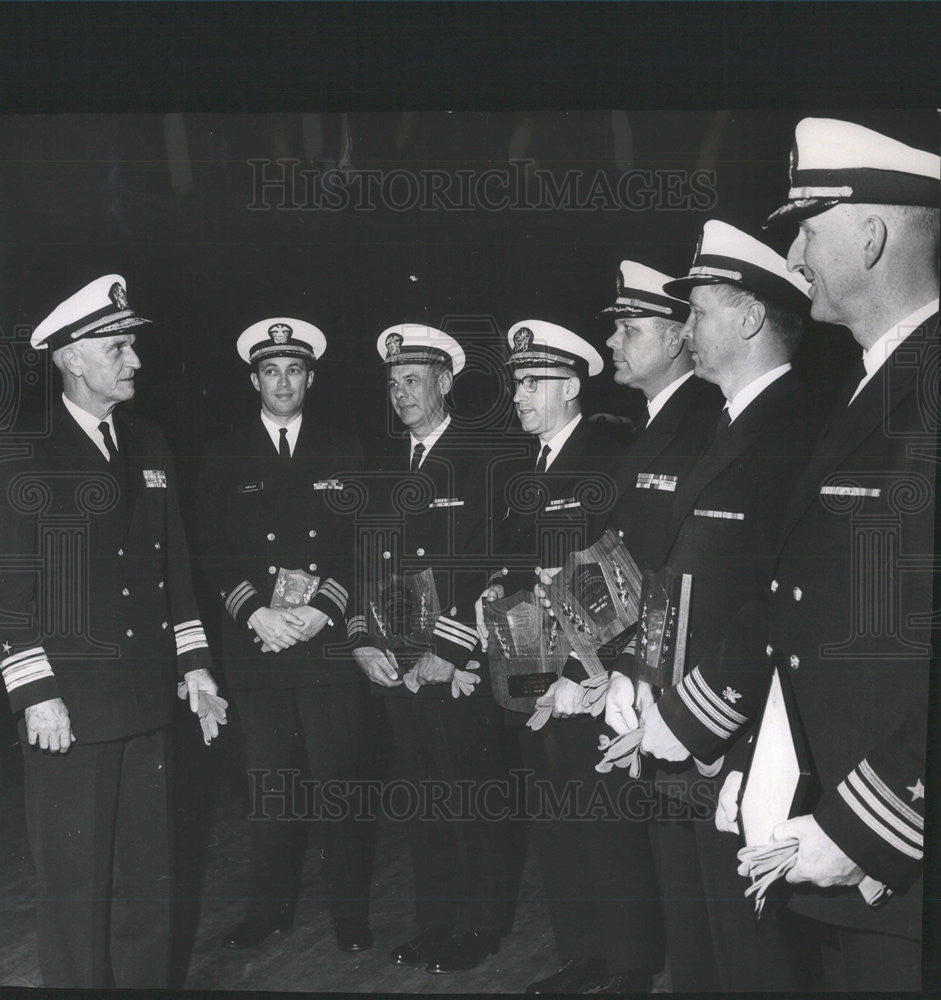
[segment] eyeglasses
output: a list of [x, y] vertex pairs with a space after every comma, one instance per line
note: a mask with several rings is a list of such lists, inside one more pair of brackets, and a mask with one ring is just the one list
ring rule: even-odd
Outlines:
[[528, 375], [521, 378], [513, 377], [512, 380], [516, 388], [522, 388], [527, 394], [533, 394], [536, 392], [538, 383], [542, 381], [557, 380], [566, 380], [572, 376], [533, 375]]

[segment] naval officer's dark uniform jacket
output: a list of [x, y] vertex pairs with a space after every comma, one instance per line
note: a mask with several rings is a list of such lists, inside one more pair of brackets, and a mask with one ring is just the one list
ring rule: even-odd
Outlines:
[[591, 533], [598, 518], [606, 516], [614, 501], [614, 471], [624, 450], [621, 440], [603, 424], [596, 424], [582, 416], [545, 473], [534, 471], [542, 447], [538, 440], [525, 442], [525, 454], [500, 458], [492, 468], [493, 495], [491, 523], [494, 556], [509, 572], [494, 581], [502, 585], [506, 596], [512, 596], [518, 589], [531, 590], [536, 581], [533, 572], [535, 566], [560, 566], [568, 553], [587, 547], [595, 538]]
[[[687, 658], [688, 669], [721, 643], [732, 626], [736, 612], [769, 570], [787, 499], [812, 450], [819, 427], [810, 393], [791, 369], [764, 388], [728, 426], [720, 420], [714, 440], [676, 492], [667, 533], [669, 549], [665, 562], [676, 571], [693, 575]], [[723, 777], [708, 780], [690, 765], [660, 765], [656, 778], [661, 790], [692, 805], [695, 848], [682, 825], [661, 824], [657, 827], [671, 962], [680, 989], [710, 988], [717, 971], [721, 989], [764, 988], [787, 980], [787, 954], [778, 935], [756, 933], [750, 902], [741, 897], [744, 889], [736, 873], [736, 839], [717, 832], [713, 823], [715, 798]], [[687, 919], [682, 900], [694, 896], [705, 900], [715, 960], [698, 948], [706, 930]], [[716, 692], [721, 711], [730, 718], [739, 716], [740, 691], [732, 684]], [[686, 863], [693, 852], [698, 855], [699, 873]], [[688, 678], [689, 689], [696, 691], [696, 670]]]
[[[173, 717], [177, 681], [189, 670], [212, 666], [192, 586], [175, 469], [166, 441], [156, 425], [119, 407], [112, 413], [120, 459], [114, 468], [61, 403], [55, 404], [51, 436], [35, 445], [33, 457], [2, 465], [4, 569], [0, 576], [0, 605], [4, 613], [2, 674], [14, 713], [57, 696], [66, 704], [76, 742], [67, 754], [47, 754], [26, 745], [25, 721], [19, 721], [26, 768], [27, 821], [39, 886], [40, 962], [46, 986], [166, 985], [169, 924], [168, 730]], [[109, 968], [107, 935], [112, 851], [115, 864], [114, 905], [109, 909], [113, 941]]]
[[[610, 975], [644, 969], [656, 971], [663, 962], [663, 934], [654, 865], [646, 825], [638, 815], [628, 823], [611, 818], [586, 824], [534, 823], [533, 837], [540, 851], [544, 880], [559, 956], [564, 961], [591, 954], [604, 954]], [[664, 555], [664, 531], [675, 490], [711, 438], [722, 400], [718, 389], [692, 376], [678, 388], [647, 427], [640, 431], [625, 454], [607, 444], [607, 455], [597, 446], [581, 464], [604, 473], [616, 485], [613, 505], [596, 485], [582, 547], [596, 540], [607, 526], [617, 532], [642, 569], [660, 566]], [[597, 740], [604, 725], [587, 715], [552, 720], [537, 734], [521, 733], [526, 765], [561, 789], [568, 780], [581, 781], [587, 801], [598, 784], [603, 783], [610, 801], [617, 801], [618, 791], [628, 779], [627, 772], [616, 769], [603, 777], [593, 770], [600, 757]], [[585, 674], [576, 661], [570, 661], [564, 673], [575, 681]], [[567, 465], [578, 470], [579, 460], [569, 453]], [[568, 443], [558, 460], [567, 458]]]
[[[474, 604], [487, 582], [489, 565], [485, 545], [487, 450], [468, 441], [452, 422], [426, 452], [419, 470], [411, 472], [408, 436], [374, 461], [362, 477], [363, 508], [360, 517], [356, 546], [361, 559], [357, 612], [349, 620], [350, 637], [359, 645], [374, 645], [376, 628], [370, 614], [367, 583], [391, 574], [412, 574], [432, 568], [441, 612], [434, 625], [431, 650], [460, 670], [478, 662], [481, 679], [471, 695], [452, 696], [451, 684], [427, 684], [414, 693], [403, 685], [391, 688], [371, 685], [372, 693], [383, 699], [395, 740], [394, 776], [428, 790], [433, 783], [450, 791], [459, 782], [475, 784], [506, 778], [502, 745], [502, 719], [491, 696], [485, 658], [480, 655]], [[506, 878], [507, 826], [473, 811], [464, 820], [448, 821], [434, 806], [423, 816], [417, 810], [407, 824], [416, 889], [416, 919], [422, 930], [449, 925], [460, 931], [480, 930], [501, 931], [508, 912]], [[468, 811], [456, 800], [448, 800], [457, 817]], [[409, 665], [403, 656], [398, 660], [404, 674]]]
[[[287, 789], [287, 814], [304, 815], [305, 800], [291, 794], [291, 780], [278, 772], [291, 768], [319, 782], [362, 779], [369, 704], [365, 681], [346, 648], [346, 605], [353, 583], [353, 519], [343, 508], [344, 474], [360, 468], [362, 449], [356, 437], [321, 425], [304, 416], [291, 459], [281, 458], [260, 417], [209, 445], [200, 476], [200, 555], [207, 581], [218, 596], [222, 613], [222, 659], [228, 689], [233, 693], [245, 739], [247, 768], [259, 772], [250, 791], [272, 793]], [[262, 909], [277, 903], [293, 907], [299, 885], [307, 823], [253, 819], [250, 904]], [[278, 652], [263, 652], [248, 621], [257, 609], [270, 606], [278, 570], [301, 570], [320, 581], [309, 602], [330, 620], [316, 637]], [[368, 902], [370, 825], [348, 821], [324, 824], [324, 862], [334, 918], [364, 920]], [[282, 813], [281, 801], [268, 794], [273, 809]]]
[[[879, 910], [867, 907], [856, 888], [823, 890], [803, 886], [791, 896], [790, 908], [825, 922], [917, 939], [920, 935], [920, 869], [923, 852], [924, 770], [932, 576], [929, 554], [934, 546], [934, 485], [938, 414], [934, 399], [940, 350], [937, 313], [903, 342], [849, 404], [862, 372], [852, 377], [830, 416], [810, 461], [797, 483], [783, 522], [774, 565], [719, 656], [704, 656], [695, 675], [671, 694], [663, 715], [680, 740], [696, 754], [713, 756], [760, 711], [772, 667], [790, 679], [822, 796], [804, 804], [835, 843], [871, 877], [895, 889], [895, 896]], [[740, 692], [735, 718], [717, 707], [726, 685]]]

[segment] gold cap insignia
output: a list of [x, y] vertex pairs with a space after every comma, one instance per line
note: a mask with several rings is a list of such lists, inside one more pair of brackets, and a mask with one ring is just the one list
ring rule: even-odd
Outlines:
[[109, 291], [109, 297], [118, 310], [127, 310], [129, 306], [125, 288], [120, 282], [114, 282]]
[[516, 331], [514, 338], [514, 352], [521, 352], [528, 351], [532, 346], [534, 334], [528, 327], [523, 327]]

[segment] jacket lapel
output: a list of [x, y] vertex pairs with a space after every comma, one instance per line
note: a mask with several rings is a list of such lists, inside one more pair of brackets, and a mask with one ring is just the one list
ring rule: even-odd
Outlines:
[[145, 459], [142, 453], [142, 444], [120, 412], [114, 411], [114, 423], [117, 431], [119, 454], [123, 456], [124, 474], [125, 472], [124, 495], [126, 509], [131, 515], [135, 509], [138, 495], [143, 476], [143, 471]]
[[853, 376], [849, 379], [822, 432], [814, 453], [796, 487], [785, 518], [782, 544], [808, 507], [816, 501], [820, 486], [827, 473], [839, 467], [870, 435], [889, 425], [891, 413], [914, 391], [919, 373], [925, 365], [913, 362], [912, 350], [926, 352], [937, 347], [938, 319], [936, 314], [911, 335], [893, 354], [861, 391], [852, 404], [847, 405], [858, 382]]
[[777, 406], [782, 397], [797, 388], [799, 381], [791, 369], [764, 389], [724, 433], [720, 434], [698, 462], [677, 493], [672, 516], [671, 539], [675, 537], [689, 512], [704, 489], [722, 473], [740, 456], [747, 451], [762, 432], [768, 418], [769, 411]]

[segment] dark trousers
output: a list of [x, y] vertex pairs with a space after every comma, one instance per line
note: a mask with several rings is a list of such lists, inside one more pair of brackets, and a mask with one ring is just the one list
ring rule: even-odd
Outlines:
[[[768, 902], [760, 922], [755, 922], [753, 901], [743, 898], [748, 882], [737, 874], [739, 837], [715, 830], [713, 806], [717, 783], [691, 770], [685, 776], [693, 806], [664, 797], [664, 813], [675, 805], [675, 814], [693, 818], [679, 821], [665, 820], [658, 823], [657, 836], [664, 909], [667, 927], [667, 952], [674, 991], [758, 991], [791, 990], [800, 988], [793, 965], [789, 916], [780, 904]], [[676, 777], [674, 787], [682, 783]]]
[[75, 743], [66, 754], [52, 754], [24, 745], [26, 815], [29, 839], [36, 871], [40, 966], [45, 986], [64, 988], [158, 988], [167, 986], [169, 951], [171, 881], [168, 781], [170, 757], [169, 730], [97, 744]]
[[508, 800], [502, 742], [502, 715], [490, 697], [452, 697], [439, 699], [393, 696], [384, 699], [395, 742], [392, 789], [398, 783], [397, 795], [388, 797], [396, 817], [405, 820], [415, 884], [416, 920], [422, 931], [438, 926], [452, 926], [458, 931], [483, 930], [495, 934], [504, 932], [513, 901], [507, 899], [509, 860]]
[[[632, 780], [625, 770], [615, 769], [603, 776], [593, 769], [602, 756], [597, 747], [601, 724], [591, 717], [552, 719], [537, 733], [521, 727], [520, 738], [522, 765], [534, 773], [527, 791], [530, 833], [539, 862], [558, 954], [562, 963], [581, 957], [605, 957], [610, 975], [642, 970], [654, 973], [664, 966], [664, 942], [657, 881], [650, 839], [649, 793], [638, 795], [627, 787]], [[555, 802], [573, 802], [574, 810], [563, 804], [561, 811], [549, 805], [545, 788], [552, 788]]]
[[236, 690], [233, 694], [243, 731], [249, 781], [251, 842], [247, 897], [250, 911], [266, 915], [286, 905], [292, 913], [297, 901], [310, 822], [319, 820], [323, 839], [322, 857], [327, 899], [334, 920], [364, 920], [368, 919], [370, 876], [375, 839], [375, 822], [362, 811], [363, 795], [356, 788], [368, 775], [366, 716], [371, 709], [364, 684], [355, 683], [288, 690]]
[[797, 934], [805, 949], [814, 949], [819, 957], [817, 963], [807, 963], [814, 971], [805, 988], [821, 991], [882, 992], [889, 994], [901, 992], [920, 992], [922, 988], [921, 961], [921, 941], [827, 924], [802, 915], [790, 914]]

